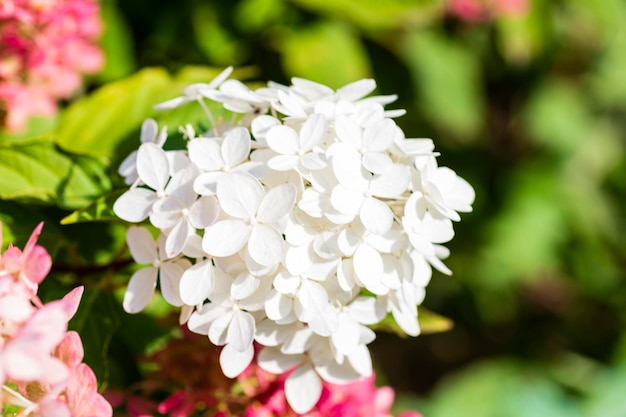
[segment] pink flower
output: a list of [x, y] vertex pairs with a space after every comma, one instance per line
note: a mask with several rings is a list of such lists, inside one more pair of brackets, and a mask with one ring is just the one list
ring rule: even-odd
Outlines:
[[81, 73], [95, 73], [103, 66], [104, 57], [95, 42], [102, 32], [102, 25], [98, 19], [99, 5], [95, 0], [8, 0], [0, 3], [0, 106], [6, 114], [0, 125], [14, 131], [22, 130], [31, 116], [49, 116], [57, 113], [56, 100], [69, 98], [81, 85]]
[[32, 296], [36, 293], [38, 285], [45, 277], [48, 273], [51, 267], [51, 259], [46, 249], [36, 244], [36, 240], [40, 233], [44, 223], [40, 223], [34, 230], [25, 246], [23, 252], [18, 248], [11, 245], [0, 258], [0, 276], [12, 276], [16, 286], [23, 286], [23, 289]]
[[450, 0], [448, 7], [449, 12], [453, 15], [463, 20], [470, 22], [480, 22], [487, 21], [499, 16], [520, 16], [528, 12], [528, 0]]
[[85, 363], [80, 363], [73, 371], [65, 393], [67, 403], [71, 412], [71, 417], [112, 417], [112, 408], [102, 395], [97, 392], [97, 385], [96, 378], [92, 370]]

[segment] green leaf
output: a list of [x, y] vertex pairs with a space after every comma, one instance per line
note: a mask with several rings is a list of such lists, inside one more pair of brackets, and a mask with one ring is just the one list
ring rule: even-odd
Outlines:
[[77, 223], [99, 221], [120, 221], [113, 211], [112, 207], [115, 202], [125, 190], [119, 190], [102, 196], [86, 207], [75, 211], [61, 220], [61, 225], [67, 225]]
[[221, 65], [227, 65], [240, 63], [246, 57], [246, 45], [235, 38], [221, 23], [222, 19], [217, 15], [215, 8], [209, 4], [200, 4], [194, 8], [192, 16], [192, 22], [196, 40], [198, 45], [209, 61], [217, 63]]
[[241, 31], [249, 33], [257, 32], [284, 18], [288, 11], [284, 0], [243, 0], [237, 5], [236, 12], [235, 23]]
[[450, 330], [454, 326], [454, 322], [450, 319], [420, 306], [418, 309], [418, 319], [422, 334], [436, 333], [443, 332]]
[[120, 308], [117, 304], [111, 292], [98, 288], [87, 288], [84, 293], [77, 313], [70, 323], [69, 328], [76, 331], [80, 334], [84, 347], [85, 356], [84, 360], [94, 371], [101, 386], [106, 386], [109, 379], [109, 366], [108, 349], [113, 336], [120, 325]]
[[282, 55], [285, 71], [290, 75], [309, 79], [336, 88], [371, 75], [370, 67], [366, 51], [357, 34], [346, 25], [333, 22], [321, 22], [286, 35]]
[[295, 4], [318, 13], [323, 14], [339, 20], [351, 22], [366, 29], [386, 29], [415, 24], [430, 22], [441, 16], [445, 11], [445, 1], [441, 0], [388, 0], [384, 1], [374, 0], [336, 0], [332, 1], [322, 0], [294, 0]]
[[564, 391], [560, 386], [550, 379], [543, 367], [528, 363], [524, 363], [505, 358], [476, 364], [441, 381], [428, 402], [420, 411], [431, 417], [463, 416], [468, 417], [582, 417], [577, 405]]
[[540, 86], [536, 92], [530, 98], [523, 115], [524, 121], [523, 125], [529, 130], [530, 138], [536, 143], [560, 155], [570, 155], [586, 142], [593, 126], [593, 116], [587, 106], [588, 100], [576, 85], [566, 83], [562, 81], [551, 80]]
[[117, 9], [113, 0], [102, 0], [100, 3], [100, 16], [103, 22], [104, 32], [100, 39], [100, 44], [105, 56], [105, 67], [97, 74], [97, 79], [104, 82], [116, 80], [129, 75], [135, 70], [136, 65], [133, 53], [133, 40], [131, 31], [124, 19]]
[[8, 146], [0, 146], [0, 198], [9, 200], [14, 199], [28, 200], [48, 204], [55, 204], [63, 208], [76, 208], [84, 206], [111, 188], [111, 183], [101, 164], [93, 158], [78, 155], [74, 155], [61, 151], [48, 141], [41, 141], [22, 145]]
[[150, 68], [143, 70], [129, 78], [106, 85], [89, 95], [79, 100], [73, 104], [62, 114], [57, 132], [57, 143], [66, 150], [76, 153], [90, 155], [103, 158], [107, 160], [111, 158], [122, 141], [131, 133], [140, 127], [145, 118], [150, 117], [156, 113], [152, 106], [181, 92], [171, 90], [171, 78], [164, 69]]
[[481, 88], [481, 78], [478, 60], [471, 50], [451, 38], [435, 31], [417, 31], [410, 34], [402, 44], [400, 52], [411, 72], [417, 91], [417, 104], [424, 114], [442, 129], [462, 139], [471, 139], [482, 129], [485, 111]]
[[[418, 310], [418, 320], [421, 332], [421, 334], [425, 334], [442, 332], [450, 330], [454, 324], [452, 320], [448, 318], [433, 312], [419, 305]], [[391, 313], [390, 313], [380, 322], [371, 326], [370, 326], [373, 330], [390, 332], [402, 337], [407, 337], [407, 335], [396, 322]]]

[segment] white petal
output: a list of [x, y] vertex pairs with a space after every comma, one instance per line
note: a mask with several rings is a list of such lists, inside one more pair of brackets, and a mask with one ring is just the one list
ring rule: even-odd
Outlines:
[[273, 170], [280, 171], [287, 171], [297, 168], [300, 158], [294, 155], [277, 155], [269, 160], [266, 165]]
[[368, 349], [365, 345], [358, 345], [348, 356], [349, 361], [352, 366], [361, 376], [366, 377], [371, 375], [373, 370], [372, 367], [372, 362], [370, 353]]
[[153, 119], [145, 119], [141, 126], [141, 130], [140, 139], [141, 143], [150, 142], [155, 142], [157, 138], [158, 131], [158, 127], [157, 122]]
[[265, 312], [268, 318], [275, 321], [280, 320], [288, 316], [292, 312], [293, 306], [293, 298], [287, 295], [285, 295], [275, 290], [270, 297], [265, 301]]
[[310, 347], [312, 340], [313, 333], [311, 329], [307, 327], [304, 327], [294, 332], [290, 337], [286, 339], [280, 349], [282, 353], [287, 354], [298, 354], [303, 353]]
[[264, 223], [276, 223], [285, 217], [294, 206], [297, 192], [296, 186], [292, 184], [281, 184], [269, 190], [263, 198], [258, 208], [257, 217], [256, 215], [257, 221]]
[[192, 232], [189, 223], [186, 219], [181, 219], [168, 234], [165, 247], [165, 252], [168, 258], [172, 258], [176, 256], [182, 252], [183, 247], [184, 247], [188, 237]]
[[337, 185], [332, 191], [330, 200], [333, 207], [342, 214], [354, 215], [358, 214], [361, 206], [365, 198], [362, 191], [348, 188], [342, 185]]
[[132, 314], [137, 313], [144, 309], [152, 297], [156, 286], [158, 269], [155, 267], [147, 267], [136, 271], [132, 276], [127, 287], [123, 302], [123, 306], [125, 311]]
[[339, 322], [337, 330], [331, 335], [331, 339], [334, 345], [341, 354], [348, 355], [356, 348], [359, 343], [360, 328], [358, 322], [351, 317], [346, 313], [339, 315]]
[[269, 147], [276, 152], [282, 155], [294, 155], [300, 150], [298, 133], [293, 128], [286, 126], [280, 125], [271, 128], [268, 132], [266, 140]]
[[300, 162], [302, 166], [308, 170], [320, 170], [326, 168], [328, 165], [326, 157], [322, 153], [318, 152], [311, 152], [313, 153], [308, 153], [304, 155], [300, 158]]
[[210, 260], [207, 260], [196, 264], [183, 272], [179, 286], [179, 290], [182, 301], [188, 305], [199, 305], [208, 297], [213, 285], [213, 267]]
[[282, 271], [274, 277], [273, 284], [277, 291], [284, 294], [294, 294], [296, 290], [300, 285], [301, 279], [288, 273]]
[[360, 127], [352, 120], [346, 117], [337, 117], [337, 119], [335, 122], [335, 128], [337, 136], [342, 142], [351, 145], [353, 149], [357, 150], [361, 149], [362, 145], [362, 131]]
[[230, 290], [230, 294], [233, 299], [240, 300], [250, 296], [259, 288], [260, 283], [260, 279], [250, 274], [246, 273], [242, 273], [234, 280]]
[[197, 194], [205, 196], [215, 195], [217, 191], [217, 184], [218, 180], [221, 176], [226, 175], [221, 171], [216, 171], [214, 172], [207, 172], [203, 173], [196, 177], [193, 183], [193, 189]]
[[356, 250], [353, 258], [354, 260], [354, 267], [355, 273], [361, 283], [368, 289], [377, 287], [381, 281], [381, 276], [383, 272], [383, 262], [380, 253], [368, 245], [362, 244]]
[[265, 347], [259, 353], [257, 361], [260, 367], [267, 372], [279, 375], [292, 369], [303, 361], [305, 355], [299, 354], [290, 355], [282, 353], [278, 348], [269, 347]]
[[251, 139], [248, 130], [242, 127], [237, 127], [230, 130], [225, 134], [221, 148], [222, 159], [227, 166], [232, 169], [234, 167], [239, 164], [247, 158], [250, 152], [251, 142], [250, 144]]
[[303, 414], [311, 410], [321, 397], [322, 389], [322, 381], [310, 364], [304, 364], [295, 370], [285, 381], [285, 392], [286, 398], [291, 408], [298, 413]]
[[238, 252], [246, 243], [251, 231], [251, 227], [242, 221], [236, 220], [222, 220], [208, 227], [205, 231], [202, 246], [204, 251], [208, 254], [214, 256], [223, 257], [232, 255]]
[[234, 217], [242, 219], [249, 219], [254, 216], [264, 194], [264, 190], [257, 179], [248, 174], [238, 172], [220, 177], [217, 186], [217, 194], [221, 209], [228, 214]]
[[144, 227], [133, 226], [127, 230], [126, 239], [129, 249], [134, 260], [139, 264], [151, 264], [158, 258], [156, 250], [156, 244], [150, 232]]
[[385, 118], [370, 125], [363, 131], [363, 147], [369, 151], [379, 152], [387, 150], [393, 142], [396, 131], [396, 124], [391, 119]]
[[410, 180], [410, 171], [406, 166], [399, 164], [394, 164], [385, 170], [385, 173], [374, 177], [370, 184], [369, 189], [370, 193], [375, 196], [385, 198], [396, 198], [407, 190]]
[[255, 330], [255, 321], [251, 314], [237, 309], [234, 313], [227, 332], [227, 343], [233, 347], [236, 351], [243, 352], [251, 346], [254, 338]]
[[277, 231], [270, 227], [260, 224], [253, 225], [249, 235], [248, 246], [248, 253], [253, 260], [261, 265], [266, 266], [276, 265], [283, 260], [284, 252], [284, 241], [282, 237]]
[[214, 223], [219, 213], [219, 205], [216, 199], [211, 196], [200, 197], [189, 209], [189, 220], [195, 229], [203, 229]]
[[150, 223], [159, 229], [164, 230], [172, 227], [182, 218], [182, 210], [186, 208], [182, 200], [173, 196], [166, 196], [168, 197], [161, 198], [156, 201], [153, 206], [153, 211], [150, 216]]
[[224, 309], [219, 306], [215, 308], [222, 310], [223, 313], [213, 321], [210, 327], [208, 334], [209, 339], [214, 345], [221, 346], [227, 343], [228, 332], [228, 328], [233, 317], [233, 311], [224, 311]]
[[142, 181], [156, 191], [163, 191], [169, 178], [169, 162], [164, 150], [159, 146], [153, 143], [147, 142], [139, 146], [137, 157], [137, 172]]
[[353, 101], [364, 97], [371, 93], [376, 87], [376, 82], [372, 79], [362, 79], [351, 83], [337, 90], [337, 94], [342, 98], [346, 100]]
[[361, 296], [352, 301], [349, 306], [349, 314], [362, 324], [371, 325], [378, 323], [385, 317], [386, 312], [383, 303], [379, 302], [377, 298]]
[[375, 174], [381, 174], [385, 172], [393, 163], [392, 159], [386, 154], [377, 152], [367, 152], [363, 157], [362, 162], [365, 169]]
[[189, 155], [190, 160], [203, 170], [208, 171], [218, 171], [222, 169], [224, 165], [221, 154], [220, 145], [216, 139], [210, 138], [198, 138], [190, 141], [188, 145]]
[[241, 353], [229, 345], [224, 346], [220, 355], [219, 361], [223, 374], [230, 378], [234, 378], [241, 374], [250, 364], [254, 357], [254, 348], [251, 343], [248, 348]]
[[255, 341], [264, 346], [277, 346], [283, 342], [292, 330], [292, 326], [287, 326], [277, 325], [272, 319], [265, 319], [256, 324]]
[[391, 229], [393, 222], [393, 213], [387, 204], [373, 197], [369, 197], [364, 200], [359, 212], [359, 216], [363, 224], [367, 230], [373, 233], [381, 235], [386, 233]]
[[126, 221], [136, 223], [143, 221], [149, 216], [152, 211], [152, 207], [157, 198], [156, 194], [152, 191], [145, 188], [134, 188], [127, 191], [118, 198], [114, 204], [113, 209], [114, 212], [117, 216]]
[[326, 136], [327, 126], [326, 118], [321, 114], [312, 114], [307, 120], [301, 128], [299, 140], [300, 144], [299, 148], [303, 151], [312, 149], [322, 143]]
[[302, 246], [290, 246], [285, 254], [284, 265], [291, 274], [298, 275], [305, 273], [313, 262], [312, 255], [312, 251], [310, 245], [304, 245]]
[[183, 302], [180, 296], [180, 282], [184, 271], [182, 267], [177, 264], [170, 262], [166, 262], [161, 265], [159, 272], [159, 283], [161, 292], [164, 298], [170, 305], [177, 306], [182, 306]]

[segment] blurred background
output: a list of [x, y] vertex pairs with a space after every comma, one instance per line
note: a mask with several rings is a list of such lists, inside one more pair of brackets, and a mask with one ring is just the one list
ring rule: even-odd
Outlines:
[[[118, 137], [107, 151], [112, 184], [101, 185], [105, 190], [123, 187], [115, 167], [137, 144], [137, 132], [145, 113], [136, 102], [126, 102], [126, 94], [145, 95], [148, 110], [156, 97], [171, 98], [189, 81], [202, 81], [204, 67], [240, 66], [239, 74], [251, 82], [270, 80], [286, 83], [295, 75], [337, 88], [361, 78], [375, 78], [379, 94], [398, 94], [398, 100], [387, 108], [405, 108], [408, 114], [396, 120], [408, 137], [431, 137], [440, 153], [439, 164], [451, 167], [474, 186], [477, 196], [473, 212], [461, 217], [447, 264], [455, 273], [450, 277], [435, 273], [423, 306], [454, 321], [452, 330], [406, 339], [382, 332], [371, 346], [380, 383], [397, 388], [398, 410], [415, 407], [428, 417], [531, 417], [626, 416], [626, 159], [626, 0], [231, 0], [128, 1], [101, 0], [105, 69], [88, 79], [87, 92], [109, 82], [122, 87], [108, 91], [107, 103], [121, 103], [114, 114], [102, 101], [91, 103], [102, 114], [81, 126], [60, 120], [66, 148], [78, 151], [90, 141], [71, 142], [86, 128]], [[110, 249], [124, 247], [117, 226], [104, 223], [89, 229], [99, 242], [83, 247], [80, 226], [55, 226], [79, 204], [68, 200], [54, 208], [34, 208], [3, 196], [4, 217], [23, 221], [31, 231], [35, 215], [52, 220], [41, 241], [69, 253], [54, 261], [57, 274], [84, 268], [95, 281], [113, 265], [128, 266]], [[174, 78], [167, 92], [147, 90], [140, 80], [164, 76], [153, 66], [165, 69]], [[93, 335], [93, 343], [114, 342], [106, 355], [118, 358], [124, 336]], [[129, 335], [137, 327], [154, 336], [138, 317], [114, 323]], [[100, 371], [115, 380], [117, 364]], [[10, 231], [19, 242], [24, 233], [16, 228]]]

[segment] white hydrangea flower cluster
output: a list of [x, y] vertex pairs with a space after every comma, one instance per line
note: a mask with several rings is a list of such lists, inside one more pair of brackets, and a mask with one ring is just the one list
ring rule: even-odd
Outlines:
[[[132, 276], [124, 300], [124, 309], [135, 313], [146, 307], [158, 282], [165, 301], [182, 308], [181, 319], [194, 332], [205, 334], [216, 346], [224, 346], [219, 360], [225, 376], [236, 377], [254, 360], [253, 341], [263, 346], [257, 360], [262, 368], [274, 374], [294, 370], [286, 380], [286, 397], [294, 410], [303, 413], [312, 408], [321, 395], [322, 380], [341, 384], [372, 374], [372, 363], [367, 345], [376, 337], [370, 327], [390, 314], [402, 330], [412, 336], [420, 334], [416, 311], [423, 298], [433, 267], [447, 274], [451, 273], [442, 261], [449, 253], [442, 244], [453, 238], [453, 221], [460, 220], [458, 212], [470, 212], [475, 191], [451, 169], [438, 166], [431, 139], [407, 139], [392, 118], [404, 114], [404, 110], [385, 110], [383, 106], [395, 100], [396, 96], [367, 96], [377, 87], [373, 79], [363, 79], [337, 90], [296, 77], [289, 87], [270, 82], [266, 88], [252, 90], [239, 81], [228, 78], [232, 70], [228, 68], [210, 83], [188, 86], [183, 96], [158, 105], [163, 110], [194, 102], [204, 107], [211, 129], [198, 135], [190, 125], [182, 128], [187, 146], [185, 150], [163, 150], [168, 135], [152, 119], [143, 123], [140, 148], [126, 159], [119, 170], [131, 186], [114, 204], [114, 212], [125, 221], [137, 223], [147, 220], [162, 233], [155, 242], [146, 228], [134, 226], [128, 230], [127, 241], [135, 261], [147, 265]], [[206, 99], [218, 102], [237, 116], [234, 122], [215, 121], [207, 106]]]

